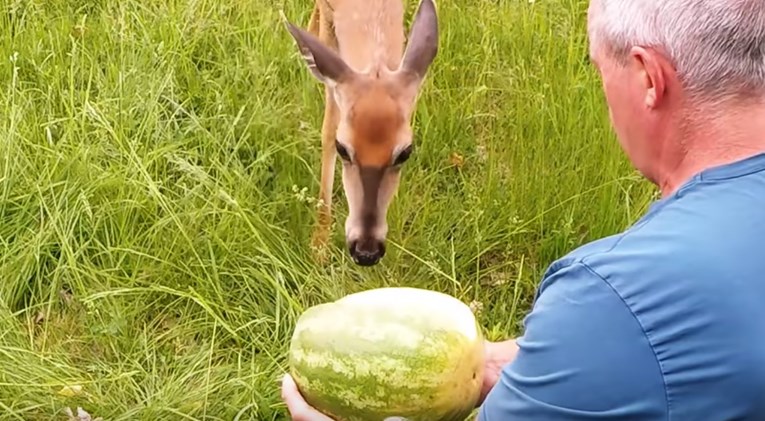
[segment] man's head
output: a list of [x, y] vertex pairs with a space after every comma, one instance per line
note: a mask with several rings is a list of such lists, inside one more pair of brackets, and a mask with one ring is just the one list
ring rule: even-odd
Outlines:
[[698, 130], [697, 125], [730, 107], [761, 100], [765, 95], [765, 0], [591, 0], [588, 27], [591, 56], [601, 75], [612, 124], [622, 146], [636, 168], [652, 181], [657, 182], [669, 155], [682, 154], [689, 135]]

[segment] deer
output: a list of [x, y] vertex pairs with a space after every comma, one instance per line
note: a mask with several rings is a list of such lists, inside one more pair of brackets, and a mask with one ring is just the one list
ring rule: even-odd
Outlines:
[[348, 207], [348, 213], [345, 223], [345, 244], [354, 264], [361, 266], [374, 266], [385, 256], [388, 230], [387, 212], [400, 183], [402, 168], [413, 152], [413, 136], [412, 119], [424, 79], [438, 52], [438, 19], [434, 0], [420, 0], [406, 41], [404, 30], [404, 0], [314, 0], [314, 7], [306, 31], [283, 18], [305, 64], [315, 79], [324, 85], [324, 106], [321, 130], [321, 168], [319, 194], [318, 224], [312, 235], [312, 247], [320, 250], [327, 245], [332, 218], [332, 195], [337, 156], [342, 161], [342, 184]]

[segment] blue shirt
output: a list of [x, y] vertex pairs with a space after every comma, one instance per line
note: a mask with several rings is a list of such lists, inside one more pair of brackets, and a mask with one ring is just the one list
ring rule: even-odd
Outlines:
[[479, 421], [593, 420], [669, 420], [684, 421], [765, 420], [765, 208], [765, 153], [736, 162], [704, 171], [682, 186], [676, 194], [653, 203], [646, 215], [624, 232], [583, 246], [553, 263], [544, 275], [532, 310], [526, 318], [524, 335], [518, 339], [518, 358], [505, 367], [499, 380], [480, 409]]

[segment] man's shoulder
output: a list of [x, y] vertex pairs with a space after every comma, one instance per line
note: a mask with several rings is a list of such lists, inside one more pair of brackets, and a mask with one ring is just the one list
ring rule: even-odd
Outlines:
[[[765, 379], [765, 339], [765, 330], [759, 321], [765, 319], [765, 311], [761, 304], [765, 299], [765, 261], [762, 257], [761, 237], [765, 236], [765, 226], [762, 222], [765, 208], [765, 176], [727, 183], [700, 184], [690, 187], [671, 200], [662, 201], [651, 208], [644, 217], [622, 232], [579, 247], [550, 265], [539, 288], [537, 302], [550, 309], [572, 302], [587, 303], [593, 286], [600, 283], [617, 298], [606, 318], [617, 311], [626, 311], [639, 327], [629, 339], [634, 343], [642, 333], [660, 368], [656, 371], [673, 403], [673, 416], [684, 419], [698, 419], [710, 414], [718, 414], [735, 407], [743, 413], [762, 415], [765, 411], [762, 406], [756, 407], [749, 390], [761, 389]], [[628, 325], [629, 317], [624, 316], [620, 325], [613, 325], [606, 337]], [[736, 396], [726, 397], [718, 395], [720, 388], [738, 391]], [[688, 384], [689, 377], [704, 379]], [[645, 357], [642, 367], [649, 367], [650, 361]], [[568, 293], [560, 300], [562, 290]], [[731, 347], [732, 343], [747, 345]]]
[[617, 262], [625, 257], [618, 255], [625, 250], [623, 244], [617, 252], [613, 251], [630, 235], [630, 231], [634, 226], [622, 232], [589, 242], [573, 250], [552, 262], [544, 273], [537, 292], [537, 297], [555, 282], [572, 280], [573, 276], [567, 275], [575, 268], [584, 268], [585, 272], [577, 271], [577, 273], [586, 273], [588, 277], [606, 281], [602, 273], [608, 271], [608, 265], [617, 266], [610, 270], [617, 270], [620, 266]]
[[655, 202], [641, 218], [621, 232], [585, 244], [553, 262], [544, 275], [545, 280], [561, 269], [578, 264], [584, 265], [618, 290], [625, 279], [632, 286], [654, 280], [662, 283], [667, 279], [677, 282], [692, 280], [697, 285], [706, 278], [713, 282], [720, 271], [730, 274], [763, 268], [763, 261], [752, 253], [761, 247], [761, 238], [765, 236], [765, 225], [762, 221], [765, 204], [765, 173], [745, 178], [741, 178], [724, 182], [698, 180], [687, 185], [673, 197]]
[[[543, 293], [538, 296], [531, 311], [524, 320], [524, 333], [517, 341], [519, 351], [515, 360], [504, 368], [501, 381], [491, 392], [482, 408], [482, 420], [489, 421], [509, 419], [584, 420], [600, 418], [637, 419], [666, 419], [667, 403], [662, 373], [651, 344], [642, 327], [629, 308], [602, 277], [584, 263], [581, 258], [570, 256], [569, 260], [560, 260], [555, 268], [551, 268], [544, 280]], [[597, 253], [607, 252], [607, 241], [589, 251]]]
[[555, 274], [561, 270], [575, 265], [586, 264], [586, 260], [593, 256], [608, 256], [613, 249], [625, 236], [625, 232], [620, 233], [595, 240], [580, 246], [554, 261], [549, 265], [543, 276], [543, 281], [550, 278]]

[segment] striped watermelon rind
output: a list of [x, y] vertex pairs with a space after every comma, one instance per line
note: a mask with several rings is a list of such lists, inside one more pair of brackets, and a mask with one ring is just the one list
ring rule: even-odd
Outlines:
[[305, 311], [297, 322], [290, 346], [289, 359], [290, 371], [306, 401], [318, 410], [339, 421], [381, 421], [389, 417], [401, 417], [419, 421], [464, 421], [472, 412], [479, 396], [483, 375], [484, 361], [483, 336], [471, 309], [456, 298], [438, 292], [413, 288], [402, 287], [375, 289], [349, 295], [337, 301], [312, 307]]

